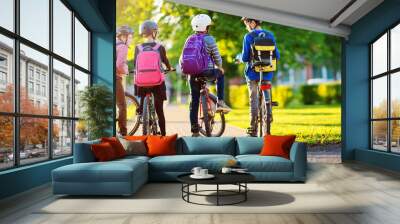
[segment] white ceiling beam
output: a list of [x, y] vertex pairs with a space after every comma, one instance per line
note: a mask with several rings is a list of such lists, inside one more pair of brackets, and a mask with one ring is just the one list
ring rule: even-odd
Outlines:
[[264, 21], [270, 22], [293, 27], [303, 29], [324, 33], [337, 36], [346, 37], [350, 34], [350, 27], [345, 25], [338, 25], [334, 27], [331, 27], [329, 21], [322, 20], [318, 19], [272, 9], [267, 8], [250, 6], [243, 1], [243, 3], [233, 2], [225, 0], [168, 0], [170, 1], [186, 5], [223, 13], [239, 16], [245, 16], [250, 17]]
[[342, 12], [334, 19], [330, 22], [330, 26], [332, 27], [336, 27], [337, 26], [349, 17], [356, 11], [361, 7], [369, 1], [367, 0], [357, 0], [353, 3], [346, 9]]

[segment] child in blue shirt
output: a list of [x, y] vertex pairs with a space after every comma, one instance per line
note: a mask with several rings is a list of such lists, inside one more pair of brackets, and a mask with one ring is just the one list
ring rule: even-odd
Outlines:
[[[248, 88], [250, 101], [250, 126], [247, 131], [249, 136], [256, 136], [257, 132], [257, 125], [258, 103], [258, 82], [260, 78], [260, 74], [254, 71], [251, 67], [251, 48], [255, 37], [261, 33], [265, 34], [267, 38], [271, 39], [275, 44], [275, 51], [276, 59], [279, 60], [280, 56], [279, 51], [276, 45], [274, 35], [270, 32], [261, 28], [261, 21], [251, 18], [243, 17], [242, 20], [246, 28], [249, 32], [244, 36], [243, 40], [243, 44], [241, 60], [246, 63], [244, 74], [245, 73]], [[270, 82], [273, 77], [274, 72], [264, 72], [263, 74], [262, 81]], [[264, 96], [266, 95], [264, 92]]]

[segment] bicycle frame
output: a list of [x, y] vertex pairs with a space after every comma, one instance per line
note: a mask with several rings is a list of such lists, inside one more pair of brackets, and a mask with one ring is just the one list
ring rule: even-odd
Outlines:
[[144, 101], [143, 99], [142, 112], [143, 116], [142, 114], [143, 131], [143, 135], [152, 134], [157, 135], [155, 134], [159, 134], [158, 131], [158, 121], [154, 105], [154, 97], [152, 93], [146, 93]]
[[[199, 118], [205, 126], [200, 128], [200, 132], [205, 136], [211, 136], [218, 137], [222, 135], [225, 129], [225, 118], [223, 112], [217, 113], [216, 111], [217, 97], [211, 93], [209, 91], [206, 80], [196, 80], [200, 82], [200, 93], [199, 114]], [[215, 129], [216, 120], [216, 116], [220, 116], [221, 127]]]
[[[272, 106], [273, 106], [271, 90], [271, 85], [269, 81], [264, 82], [263, 77], [263, 73], [261, 70], [258, 84], [258, 100], [259, 98], [258, 107], [259, 108], [258, 123], [260, 124], [259, 131], [260, 138], [261, 137], [265, 134], [264, 131], [265, 129], [266, 134], [270, 134], [271, 124], [273, 120], [272, 117]], [[264, 96], [264, 92], [265, 90], [266, 94]], [[264, 105], [265, 102], [265, 107]]]

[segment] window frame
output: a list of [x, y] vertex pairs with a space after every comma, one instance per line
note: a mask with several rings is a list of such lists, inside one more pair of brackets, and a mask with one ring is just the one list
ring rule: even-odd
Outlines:
[[[49, 45], [48, 49], [20, 35], [20, 0], [13, 0], [14, 19], [14, 30], [12, 31], [0, 26], [0, 35], [7, 37], [12, 39], [14, 47], [12, 57], [12, 67], [14, 83], [14, 87], [13, 112], [0, 112], [0, 116], [11, 116], [13, 120], [13, 152], [14, 156], [13, 166], [10, 167], [0, 168], [0, 172], [21, 167], [45, 162], [50, 160], [68, 157], [73, 155], [75, 139], [75, 124], [80, 118], [74, 116], [75, 108], [73, 107], [70, 115], [63, 116], [53, 115], [53, 59], [54, 59], [71, 67], [71, 79], [70, 83], [72, 96], [71, 105], [75, 104], [75, 90], [74, 86], [75, 78], [75, 68], [89, 76], [89, 81], [88, 85], [92, 86], [91, 59], [91, 43], [92, 31], [80, 16], [72, 8], [65, 0], [59, 0], [67, 9], [71, 11], [71, 16], [70, 20], [72, 29], [70, 34], [71, 36], [71, 58], [68, 59], [54, 52], [53, 45], [53, 23], [54, 19], [53, 14], [53, 0], [49, 0]], [[48, 113], [45, 115], [21, 113], [20, 108], [20, 68], [21, 61], [20, 50], [20, 44], [22, 44], [48, 56], [48, 81], [45, 88], [48, 93], [45, 93], [48, 98]], [[48, 125], [47, 147], [48, 157], [36, 162], [21, 164], [20, 157], [20, 118], [43, 118], [47, 119]], [[57, 120], [71, 121], [71, 153], [67, 155], [57, 156], [53, 156], [53, 123]], [[76, 17], [88, 32], [88, 63], [89, 61], [88, 70], [75, 63], [75, 27], [74, 23]], [[32, 71], [34, 76], [32, 80], [35, 87], [36, 81], [36, 68]], [[29, 72], [25, 74], [27, 81], [31, 80]], [[41, 85], [41, 75], [38, 80]]]
[[[396, 121], [400, 120], [400, 117], [392, 117], [392, 105], [391, 93], [392, 89], [391, 82], [392, 76], [400, 72], [400, 67], [395, 68], [391, 69], [391, 33], [392, 29], [400, 25], [400, 21], [397, 21], [380, 34], [368, 44], [369, 50], [369, 133], [369, 150], [384, 152], [394, 154], [400, 154], [400, 152], [396, 152], [392, 151], [392, 121]], [[387, 93], [387, 103], [386, 107], [387, 112], [385, 118], [373, 118], [373, 81], [382, 77], [386, 77]], [[373, 72], [373, 44], [386, 34], [387, 36], [387, 64], [386, 71], [382, 73], [374, 75]], [[373, 123], [377, 121], [386, 121], [387, 128], [386, 151], [381, 150], [374, 148]]]

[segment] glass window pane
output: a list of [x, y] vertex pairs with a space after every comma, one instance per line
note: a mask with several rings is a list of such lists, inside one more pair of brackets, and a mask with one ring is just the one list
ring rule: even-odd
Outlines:
[[396, 73], [391, 75], [391, 116], [394, 117], [400, 118], [400, 93], [399, 89], [400, 83], [400, 72]]
[[22, 44], [21, 43], [20, 64], [20, 105], [21, 113], [30, 114], [34, 114], [47, 115], [48, 113], [49, 102], [48, 91], [48, 66], [49, 58], [48, 56]]
[[372, 124], [372, 133], [373, 149], [385, 151], [387, 151], [387, 121], [373, 121]]
[[14, 0], [1, 0], [0, 7], [0, 26], [7, 29], [11, 31], [14, 31], [14, 27], [13, 29], [14, 23], [13, 21], [14, 17]]
[[75, 63], [86, 69], [89, 69], [89, 33], [86, 29], [76, 17], [75, 20]]
[[20, 164], [25, 164], [32, 163], [49, 159], [48, 146], [48, 119], [41, 118], [21, 117], [20, 120]]
[[79, 142], [83, 142], [88, 140], [88, 131], [86, 122], [83, 120], [77, 120], [79, 121], [75, 121], [75, 143]]
[[75, 117], [80, 117], [81, 112], [80, 103], [80, 96], [81, 92], [85, 89], [85, 87], [89, 86], [89, 75], [80, 71], [81, 70], [75, 69]]
[[386, 34], [381, 37], [375, 42], [373, 43], [372, 47], [373, 49], [372, 54], [372, 60], [373, 74], [374, 76], [382, 73], [387, 71], [387, 34]]
[[373, 100], [372, 98], [373, 112], [373, 118], [387, 118], [387, 77], [385, 76], [380, 78], [372, 80], [373, 88], [372, 94]]
[[49, 44], [49, 0], [34, 0], [36, 1], [28, 0], [20, 0], [20, 32], [22, 36], [31, 41], [43, 47], [48, 48]]
[[391, 69], [399, 68], [400, 66], [400, 24], [391, 30]]
[[9, 116], [0, 116], [0, 166], [0, 170], [3, 169], [7, 168], [12, 167], [14, 163], [13, 144], [13, 118]]
[[73, 154], [72, 153], [72, 121], [70, 120], [53, 120], [53, 132], [52, 136], [53, 140], [53, 156], [55, 157], [59, 157], [69, 155]]
[[395, 120], [391, 121], [391, 151], [393, 152], [400, 153], [400, 120]]
[[72, 71], [71, 66], [65, 64], [55, 59], [53, 61], [53, 92], [52, 90], [53, 98], [53, 115], [65, 117], [72, 117], [72, 74], [71, 76]]
[[5, 112], [14, 112], [14, 86], [13, 59], [13, 40], [2, 35], [0, 35], [0, 111]]
[[72, 16], [72, 12], [59, 0], [53, 0], [53, 51], [58, 54], [70, 60], [71, 60], [71, 50], [72, 42], [71, 44], [72, 34], [72, 24], [71, 20]]

